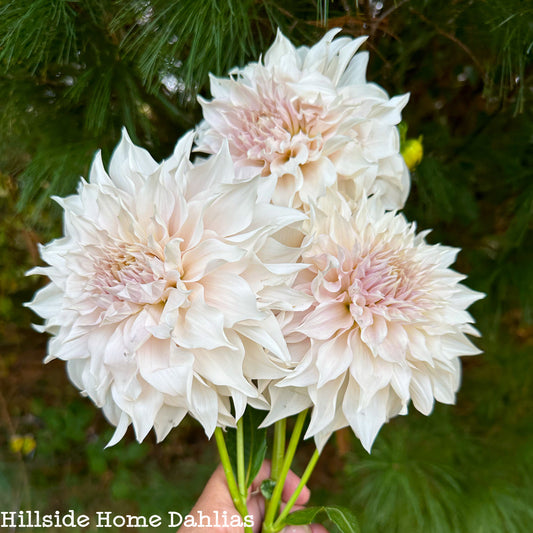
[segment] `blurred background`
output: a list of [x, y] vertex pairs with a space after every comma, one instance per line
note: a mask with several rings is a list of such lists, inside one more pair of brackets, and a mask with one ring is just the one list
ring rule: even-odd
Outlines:
[[[201, 119], [195, 95], [209, 96], [208, 72], [224, 76], [231, 67], [255, 60], [272, 44], [278, 26], [296, 45], [313, 45], [329, 27], [342, 27], [344, 36], [370, 35], [364, 47], [371, 52], [368, 77], [393, 95], [410, 92], [410, 101], [403, 113], [405, 138], [423, 142], [424, 157], [412, 172], [412, 190], [404, 213], [422, 229], [433, 229], [427, 240], [462, 248], [455, 269], [468, 275], [467, 285], [488, 295], [470, 309], [483, 336], [475, 342], [485, 353], [463, 360], [463, 382], [455, 406], [437, 405], [430, 418], [413, 412], [384, 426], [369, 456], [349, 431], [340, 432], [328, 443], [311, 481], [314, 503], [338, 503], [355, 510], [364, 533], [525, 533], [533, 522], [533, 403], [531, 361], [533, 342], [533, 170], [533, 3], [529, 0], [338, 0], [77, 0], [0, 0], [0, 510], [34, 509], [46, 513], [71, 510], [90, 515], [102, 510], [122, 514], [162, 514], [168, 511], [188, 512], [217, 462], [214, 443], [209, 443], [199, 425], [188, 419], [158, 446], [151, 435], [143, 444], [136, 443], [131, 432], [118, 446], [103, 450], [112, 433], [102, 414], [69, 383], [61, 360], [42, 365], [47, 338], [31, 330], [32, 314], [22, 306], [45, 281], [23, 274], [39, 261], [37, 245], [61, 235], [61, 212], [50, 197], [74, 192], [80, 176], [86, 176], [95, 151], [100, 147], [107, 162], [125, 124], [134, 142], [147, 148], [157, 160], [169, 156], [177, 139]], [[312, 451], [304, 447], [301, 462]]]

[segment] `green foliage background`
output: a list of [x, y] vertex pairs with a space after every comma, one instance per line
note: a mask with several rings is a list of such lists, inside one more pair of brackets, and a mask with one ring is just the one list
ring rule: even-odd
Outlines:
[[[223, 76], [233, 66], [257, 59], [273, 40], [277, 26], [297, 44], [313, 45], [328, 27], [342, 27], [346, 35], [369, 34], [366, 46], [371, 55], [368, 77], [393, 94], [412, 93], [404, 115], [409, 137], [423, 136], [424, 158], [412, 175], [412, 191], [404, 212], [422, 228], [433, 228], [429, 240], [463, 248], [455, 267], [468, 275], [468, 285], [488, 295], [471, 308], [483, 337], [477, 342], [485, 354], [464, 360], [463, 382], [456, 406], [438, 406], [429, 418], [413, 412], [390, 422], [381, 432], [370, 455], [345, 431], [328, 445], [313, 477], [314, 502], [343, 504], [357, 511], [364, 533], [397, 532], [524, 533], [533, 524], [533, 407], [531, 361], [533, 338], [533, 238], [533, 130], [532, 109], [533, 3], [521, 0], [400, 0], [396, 1], [218, 0], [0, 0], [0, 510], [38, 509], [44, 512], [73, 509], [88, 515], [98, 510], [147, 515], [188, 511], [216, 462], [215, 453], [196, 424], [189, 420], [157, 447], [152, 440], [138, 446], [131, 436], [115, 448], [102, 450], [111, 433], [101, 414], [70, 385], [60, 362], [42, 366], [46, 340], [30, 330], [31, 314], [22, 307], [42, 281], [24, 277], [24, 272], [39, 261], [37, 245], [61, 234], [60, 214], [49, 196], [74, 192], [79, 176], [86, 175], [94, 152], [100, 147], [108, 158], [125, 124], [133, 140], [160, 159], [169, 155], [177, 139], [201, 118], [195, 95], [208, 95], [208, 72]], [[29, 442], [28, 449], [14, 452], [12, 444], [17, 434]]]

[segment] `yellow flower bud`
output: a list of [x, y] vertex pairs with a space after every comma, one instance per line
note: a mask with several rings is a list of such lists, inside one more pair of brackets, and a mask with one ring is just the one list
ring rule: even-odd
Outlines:
[[17, 453], [21, 452], [23, 444], [24, 438], [24, 437], [17, 435], [13, 435], [10, 440], [10, 448], [13, 453]]
[[421, 161], [423, 157], [423, 152], [422, 135], [416, 139], [408, 139], [405, 143], [401, 151], [401, 153], [406, 163], [407, 167], [411, 170], [415, 168]]
[[36, 442], [34, 438], [30, 435], [23, 436], [17, 435], [13, 435], [10, 440], [10, 448], [13, 453], [22, 453], [22, 455], [29, 455], [36, 447]]
[[35, 450], [36, 446], [36, 442], [34, 438], [30, 435], [28, 435], [24, 437], [24, 443], [23, 441], [22, 451], [23, 455], [28, 455], [32, 453]]

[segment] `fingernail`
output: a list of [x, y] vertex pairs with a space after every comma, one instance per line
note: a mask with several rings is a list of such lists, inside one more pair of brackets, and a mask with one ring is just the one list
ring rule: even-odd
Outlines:
[[288, 526], [284, 528], [283, 533], [311, 533], [311, 527], [308, 525], [303, 525], [301, 526]]

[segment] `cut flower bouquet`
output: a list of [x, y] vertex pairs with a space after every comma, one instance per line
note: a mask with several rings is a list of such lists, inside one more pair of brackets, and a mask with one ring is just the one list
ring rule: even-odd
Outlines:
[[[232, 71], [228, 79], [211, 78], [212, 100], [199, 99], [205, 117], [196, 130], [180, 138], [172, 155], [159, 164], [124, 133], [106, 171], [97, 153], [87, 181], [82, 180], [75, 195], [57, 200], [64, 209], [64, 236], [40, 248], [46, 265], [30, 271], [51, 279], [28, 305], [45, 320], [39, 329], [52, 335], [46, 360], [65, 359], [70, 380], [103, 411], [116, 430], [109, 446], [121, 440], [130, 424], [141, 442], [153, 427], [159, 442], [189, 414], [201, 424], [210, 439], [214, 434], [235, 507], [245, 517], [248, 490], [267, 454], [267, 427], [273, 426], [271, 478], [261, 484], [266, 503], [264, 533], [278, 532], [288, 524], [311, 523], [321, 511], [346, 531], [356, 531], [356, 521], [348, 510], [332, 507], [290, 512], [332, 432], [350, 426], [368, 453], [382, 425], [395, 415], [406, 414], [410, 401], [421, 413], [430, 414], [434, 401], [453, 404], [460, 380], [460, 356], [480, 353], [466, 335], [478, 335], [467, 307], [483, 296], [461, 284], [464, 277], [451, 269], [458, 249], [425, 243], [426, 232], [420, 232], [400, 213], [409, 192], [409, 172], [400, 152], [398, 126], [408, 95], [391, 98], [378, 86], [366, 81], [367, 52], [356, 52], [365, 39], [334, 38], [340, 30], [331, 30], [315, 46], [295, 48], [280, 32], [263, 60]], [[293, 495], [281, 510], [281, 492], [302, 436], [315, 439], [316, 449]], [[296, 417], [290, 439], [286, 441], [287, 419]]]

